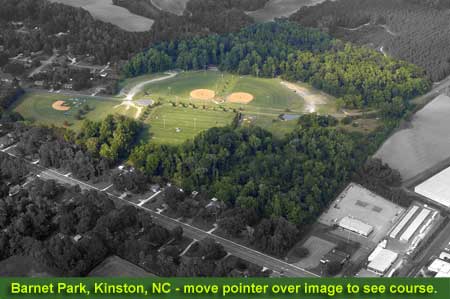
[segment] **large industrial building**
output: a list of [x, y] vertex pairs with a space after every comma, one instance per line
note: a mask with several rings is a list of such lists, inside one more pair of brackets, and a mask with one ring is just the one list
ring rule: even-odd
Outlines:
[[431, 200], [447, 207], [450, 207], [450, 167], [432, 177], [421, 184], [415, 187], [415, 192], [430, 199]]

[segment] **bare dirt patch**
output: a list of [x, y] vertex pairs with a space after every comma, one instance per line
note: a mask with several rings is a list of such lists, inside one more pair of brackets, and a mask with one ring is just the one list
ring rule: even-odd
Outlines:
[[193, 90], [190, 94], [191, 98], [198, 100], [213, 100], [215, 97], [215, 93], [213, 90], [205, 89], [195, 89], [197, 90]]
[[55, 110], [60, 111], [68, 111], [72, 108], [70, 106], [66, 106], [65, 103], [65, 101], [59, 100], [57, 101], [52, 104], [52, 108]]
[[248, 104], [254, 100], [254, 96], [252, 94], [248, 93], [240, 92], [236, 92], [238, 93], [232, 93], [232, 94], [228, 96], [227, 101], [231, 103], [246, 104]]
[[282, 85], [298, 94], [304, 99], [305, 103], [305, 112], [312, 113], [316, 112], [317, 110], [317, 106], [320, 105], [325, 105], [327, 102], [325, 98], [322, 95], [318, 94], [312, 92], [306, 88], [295, 84], [283, 81], [281, 83]]

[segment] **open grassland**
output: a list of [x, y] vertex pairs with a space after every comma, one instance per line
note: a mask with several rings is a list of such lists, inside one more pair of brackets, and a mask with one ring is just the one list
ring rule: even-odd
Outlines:
[[132, 13], [126, 9], [112, 4], [112, 0], [50, 0], [50, 2], [56, 2], [76, 7], [80, 7], [88, 11], [95, 18], [105, 22], [111, 23], [125, 30], [132, 32], [138, 32], [150, 30], [154, 22], [153, 20]]
[[[76, 119], [77, 110], [81, 109], [83, 105], [73, 100], [75, 97], [46, 93], [30, 93], [22, 97], [15, 105], [12, 109], [22, 115], [27, 120], [40, 125], [53, 125], [63, 127], [66, 121], [70, 126], [70, 128], [76, 130], [80, 128], [82, 120]], [[116, 109], [113, 107], [120, 103], [119, 101], [109, 100], [103, 100], [86, 97], [79, 97], [80, 101], [85, 100], [85, 104], [89, 106], [89, 111], [82, 117], [92, 120], [102, 120], [109, 114], [119, 113], [133, 117], [136, 111], [121, 109]], [[52, 105], [56, 101], [65, 101], [65, 104], [71, 107], [69, 111], [60, 111], [53, 109]]]
[[154, 142], [161, 144], [179, 144], [188, 139], [191, 139], [201, 132], [213, 127], [219, 127], [229, 125], [235, 116], [235, 113], [231, 112], [197, 109], [192, 108], [174, 107], [169, 104], [164, 104], [153, 109], [149, 117], [146, 122], [150, 125], [149, 131], [150, 136]]

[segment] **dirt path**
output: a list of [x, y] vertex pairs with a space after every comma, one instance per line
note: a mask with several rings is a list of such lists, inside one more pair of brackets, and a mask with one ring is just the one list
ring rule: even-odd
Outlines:
[[125, 87], [120, 93], [120, 95], [124, 95], [125, 96], [127, 101], [132, 101], [135, 96], [140, 92], [142, 91], [145, 86], [146, 85], [152, 83], [166, 80], [174, 77], [179, 74], [176, 72], [168, 72], [166, 76], [153, 79], [142, 82], [138, 84], [133, 87], [127, 93]]
[[323, 105], [327, 104], [327, 101], [319, 94], [315, 94], [310, 91], [306, 88], [300, 86], [290, 82], [282, 81], [281, 84], [287, 88], [293, 91], [299, 95], [304, 99], [305, 103], [304, 112], [311, 113], [313, 113], [317, 111], [317, 106], [319, 105]]

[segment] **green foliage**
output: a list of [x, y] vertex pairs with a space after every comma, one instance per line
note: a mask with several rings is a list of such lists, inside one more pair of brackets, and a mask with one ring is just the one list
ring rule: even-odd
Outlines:
[[431, 87], [422, 69], [402, 61], [398, 61], [367, 48], [353, 46], [333, 39], [328, 35], [317, 30], [307, 28], [285, 21], [280, 21], [274, 23], [262, 24], [251, 26], [239, 32], [221, 36], [215, 35], [187, 40], [173, 41], [159, 44], [136, 56], [124, 67], [125, 75], [131, 76], [177, 68], [185, 70], [200, 70], [211, 64], [218, 65], [221, 70], [243, 74], [250, 74], [254, 76], [272, 77], [281, 76], [287, 80], [308, 82], [315, 87], [340, 98], [340, 104], [352, 108], [395, 106], [396, 110], [400, 109], [397, 97], [404, 101], [424, 93]]
[[159, 147], [152, 145], [144, 145], [136, 147], [130, 156], [130, 160], [134, 166], [151, 176], [159, 176], [174, 179], [187, 193], [194, 190], [206, 191], [222, 200], [230, 207], [239, 207], [256, 210], [259, 216], [283, 217], [296, 224], [306, 223], [314, 219], [347, 179], [364, 156], [358, 153], [357, 144], [359, 137], [352, 136], [333, 127], [321, 127], [318, 121], [313, 121], [310, 126], [301, 126], [282, 140], [277, 140], [269, 133], [259, 128], [213, 128], [203, 133], [192, 141], [185, 143], [177, 148]]
[[103, 121], [97, 122], [86, 119], [83, 123], [80, 132], [77, 137], [77, 142], [84, 145], [90, 153], [94, 155], [98, 153], [100, 157], [108, 159], [110, 161], [115, 162], [121, 159], [127, 158], [133, 146], [142, 127], [141, 123], [127, 117], [116, 115], [115, 116], [109, 115]]

